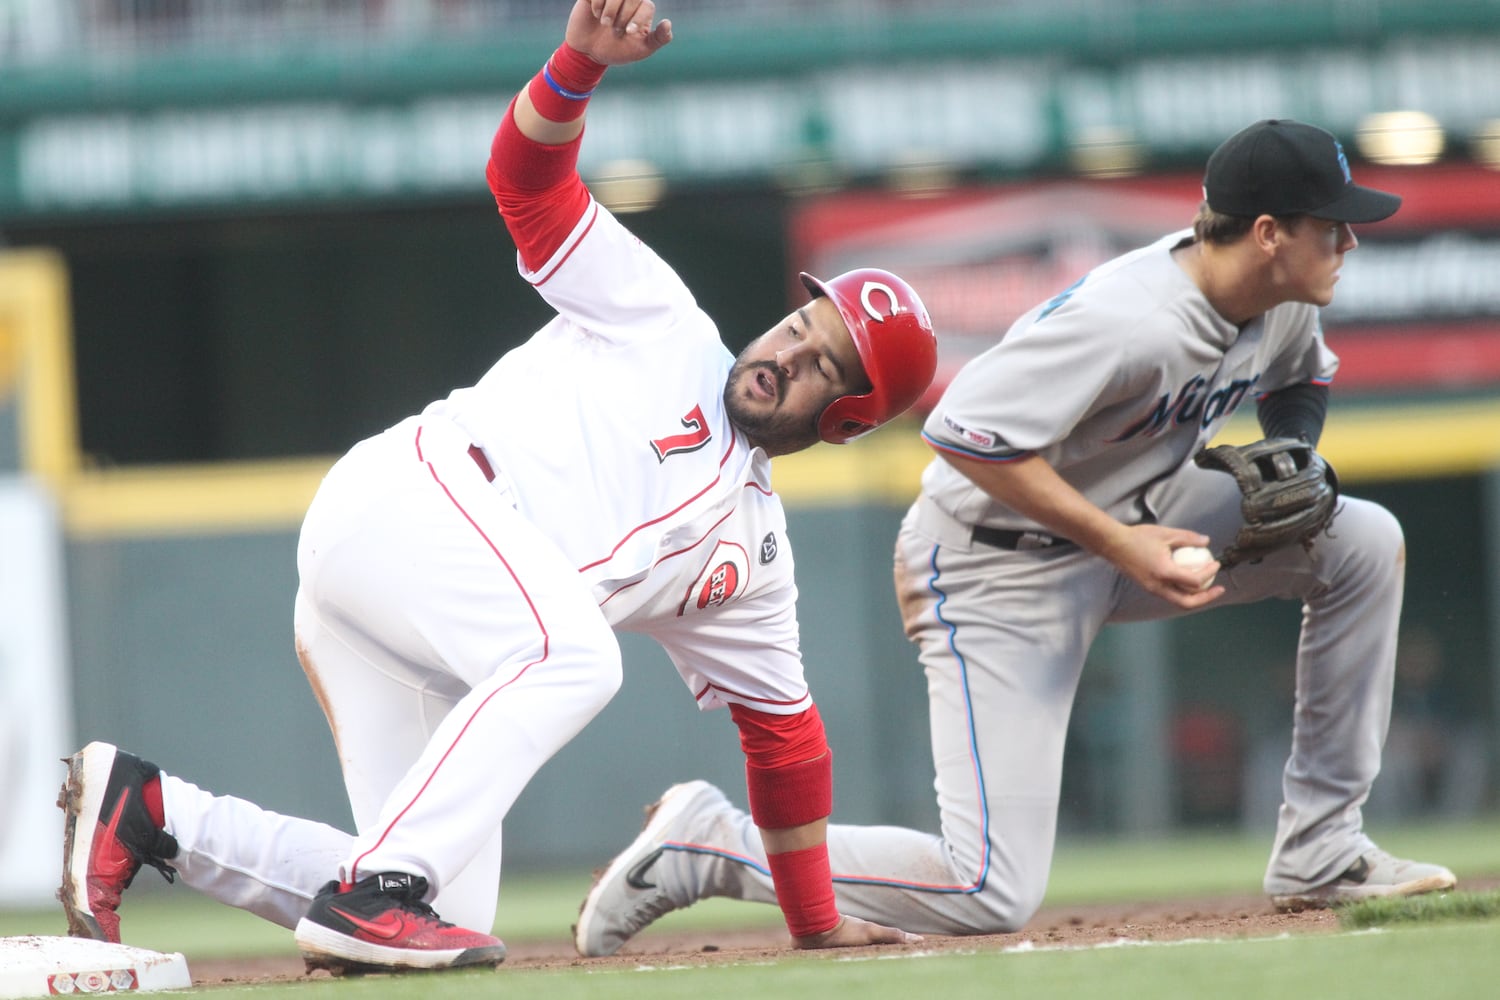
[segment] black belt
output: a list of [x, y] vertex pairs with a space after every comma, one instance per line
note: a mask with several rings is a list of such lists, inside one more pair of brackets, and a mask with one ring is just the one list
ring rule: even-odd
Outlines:
[[468, 449], [468, 453], [488, 481], [493, 482], [495, 478], [495, 473], [490, 463], [484, 453], [477, 445], [471, 444]]
[[1038, 531], [1024, 531], [1001, 529], [984, 526], [974, 526], [972, 533], [972, 540], [977, 543], [1008, 550], [1029, 550], [1070, 545], [1074, 544], [1068, 539], [1054, 536]]

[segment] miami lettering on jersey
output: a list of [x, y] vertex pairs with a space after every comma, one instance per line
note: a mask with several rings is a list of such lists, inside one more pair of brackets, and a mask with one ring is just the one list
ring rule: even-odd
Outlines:
[[687, 428], [686, 432], [652, 440], [651, 445], [660, 462], [664, 462], [670, 455], [692, 452], [701, 448], [711, 440], [712, 434], [708, 427], [700, 405], [695, 405], [690, 412], [681, 418], [682, 427]]
[[1197, 422], [1203, 429], [1216, 420], [1234, 412], [1261, 376], [1257, 374], [1247, 379], [1236, 379], [1209, 392], [1205, 392], [1210, 383], [1202, 376], [1194, 376], [1182, 385], [1175, 394], [1163, 394], [1150, 411], [1115, 438], [1110, 439], [1111, 443], [1124, 441], [1139, 435], [1154, 436], [1172, 424], [1182, 425]]

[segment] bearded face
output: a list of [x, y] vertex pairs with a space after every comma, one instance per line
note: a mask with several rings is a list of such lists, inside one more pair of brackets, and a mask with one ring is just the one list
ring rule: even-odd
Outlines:
[[868, 384], [858, 351], [835, 305], [826, 298], [817, 297], [752, 342], [737, 358], [729, 374], [723, 395], [727, 413], [755, 444], [773, 456], [802, 450], [819, 441], [818, 419], [830, 403], [845, 395], [868, 392]]

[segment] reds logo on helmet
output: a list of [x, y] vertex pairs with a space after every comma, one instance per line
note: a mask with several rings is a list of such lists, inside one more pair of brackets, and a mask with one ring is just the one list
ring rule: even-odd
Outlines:
[[[906, 309], [893, 289], [884, 282], [870, 280], [865, 282], [860, 292], [859, 302], [873, 322], [884, 322], [889, 318], [898, 314]], [[876, 292], [884, 293], [887, 308], [883, 311], [875, 307], [871, 297]]]
[[871, 388], [867, 393], [842, 396], [828, 405], [819, 418], [818, 429], [821, 440], [843, 444], [871, 431], [909, 408], [929, 386], [936, 372], [937, 356], [935, 335], [926, 309], [916, 291], [899, 276], [879, 268], [857, 268], [824, 282], [804, 272], [799, 277], [813, 297], [826, 296], [836, 305], [857, 350]]
[[734, 543], [720, 541], [679, 605], [678, 616], [682, 616], [691, 608], [702, 610], [726, 604], [744, 591], [749, 581], [750, 560], [744, 547]]

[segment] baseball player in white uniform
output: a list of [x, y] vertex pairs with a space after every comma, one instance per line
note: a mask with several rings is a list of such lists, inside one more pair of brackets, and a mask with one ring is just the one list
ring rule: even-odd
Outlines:
[[831, 753], [800, 662], [793, 561], [782, 504], [772, 489], [770, 458], [821, 441], [845, 443], [904, 411], [930, 383], [937, 362], [933, 329], [919, 297], [899, 276], [868, 267], [825, 280], [802, 276], [811, 298], [734, 358], [678, 276], [591, 197], [576, 170], [585, 106], [608, 65], [647, 59], [672, 39], [650, 0], [578, 0], [561, 46], [509, 108], [495, 137], [487, 175], [526, 278], [558, 315], [479, 380], [350, 450], [326, 475], [300, 531], [295, 617], [297, 652], [334, 733], [358, 835], [213, 795], [107, 744], [93, 743], [72, 758], [63, 803], [67, 817], [63, 901], [73, 933], [118, 941], [120, 894], [143, 863], [179, 873], [189, 886], [292, 928], [309, 967], [348, 971], [497, 964], [505, 946], [494, 936], [503, 817], [536, 771], [602, 709], [622, 683], [616, 629], [646, 633], [663, 645], [701, 709], [729, 708], [747, 758], [747, 793], [794, 946], [809, 948], [905, 941], [911, 936], [837, 911], [824, 836], [831, 805]]
[[[956, 935], [1021, 929], [1043, 900], [1053, 851], [1066, 728], [1085, 657], [1101, 627], [1274, 598], [1301, 601], [1304, 611], [1297, 661], [1295, 732], [1284, 774], [1284, 802], [1263, 886], [1279, 908], [1295, 909], [1362, 897], [1443, 890], [1456, 884], [1447, 868], [1392, 857], [1362, 831], [1361, 807], [1376, 777], [1389, 718], [1404, 568], [1403, 532], [1392, 515], [1372, 502], [1345, 497], [1330, 533], [1222, 571], [1217, 561], [1191, 569], [1173, 559], [1177, 547], [1223, 548], [1242, 528], [1241, 491], [1229, 475], [1197, 467], [1192, 459], [1240, 406], [1254, 400], [1265, 435], [1318, 441], [1337, 360], [1324, 343], [1317, 310], [1331, 301], [1345, 255], [1358, 245], [1349, 223], [1378, 221], [1395, 212], [1400, 198], [1354, 184], [1335, 136], [1302, 122], [1267, 120], [1228, 139], [1210, 159], [1195, 227], [1108, 262], [1018, 319], [997, 344], [962, 368], [925, 424], [923, 435], [937, 453], [898, 535], [894, 576], [903, 622], [926, 670], [941, 832], [832, 825], [828, 845], [841, 909], [916, 932]], [[774, 898], [755, 831], [713, 786], [694, 781], [668, 789], [648, 826], [589, 893], [575, 943], [583, 954], [609, 954], [661, 914], [714, 894], [763, 901]]]

